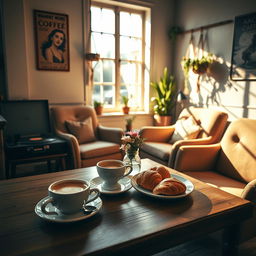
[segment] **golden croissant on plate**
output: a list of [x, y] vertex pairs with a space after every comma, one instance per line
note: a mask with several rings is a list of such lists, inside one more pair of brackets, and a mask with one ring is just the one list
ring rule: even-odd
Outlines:
[[136, 180], [137, 184], [146, 189], [152, 191], [162, 180], [162, 176], [157, 172], [153, 170], [147, 170], [138, 174]]
[[170, 178], [170, 172], [164, 166], [160, 166], [158, 167], [154, 167], [150, 169], [143, 172], [139, 173], [136, 179], [137, 184], [146, 189], [153, 191], [153, 190], [162, 180], [166, 178]]
[[186, 191], [186, 187], [185, 184], [178, 180], [173, 178], [167, 178], [163, 180], [153, 189], [153, 194], [162, 195], [178, 195], [182, 194]]

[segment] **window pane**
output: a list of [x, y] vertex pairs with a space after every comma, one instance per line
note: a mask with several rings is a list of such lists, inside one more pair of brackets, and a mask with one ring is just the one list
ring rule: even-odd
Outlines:
[[140, 61], [142, 57], [142, 53], [141, 48], [142, 44], [140, 39], [138, 39], [127, 37], [121, 36], [120, 39], [120, 51], [121, 59], [134, 60]]
[[133, 14], [126, 12], [120, 12], [120, 34], [123, 35], [131, 36], [136, 37], [142, 37], [142, 16], [138, 14]]
[[114, 58], [115, 54], [115, 39], [113, 35], [109, 35], [97, 33], [92, 33], [91, 36], [91, 48], [92, 52], [99, 53], [101, 58]]
[[95, 101], [102, 102], [101, 95], [101, 87], [100, 85], [97, 85], [93, 86], [93, 101]]
[[137, 84], [141, 83], [141, 64], [134, 63], [130, 63], [123, 61], [121, 63], [121, 83], [123, 84], [127, 84], [131, 85], [133, 84]]
[[112, 83], [114, 82], [115, 74], [114, 61], [103, 61], [103, 80], [104, 84], [106, 82], [112, 82]]
[[114, 98], [115, 93], [115, 89], [114, 86], [103, 86], [104, 88], [104, 103], [106, 106], [109, 105], [113, 106], [115, 102], [114, 103], [115, 96]]
[[103, 62], [99, 61], [95, 63], [94, 62], [92, 63], [93, 67], [93, 81], [96, 82], [100, 82], [102, 81], [101, 76], [102, 78], [102, 63]]
[[103, 9], [98, 7], [91, 7], [91, 30], [93, 31], [109, 33], [114, 34], [115, 32], [115, 15], [113, 10], [104, 8]]
[[133, 28], [132, 29], [131, 22], [131, 18], [129, 13], [127, 12], [120, 12], [120, 34], [123, 35], [131, 35], [131, 32]]

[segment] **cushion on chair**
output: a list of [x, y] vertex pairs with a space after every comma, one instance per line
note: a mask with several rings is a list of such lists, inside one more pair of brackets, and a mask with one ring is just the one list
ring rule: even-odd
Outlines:
[[167, 143], [151, 142], [147, 142], [145, 141], [142, 146], [141, 150], [146, 152], [150, 152], [150, 154], [162, 160], [167, 162], [169, 158], [171, 152], [172, 146], [172, 145]]
[[185, 119], [186, 118], [178, 119], [175, 125], [175, 130], [171, 138], [170, 143], [173, 144], [177, 141], [182, 140], [193, 139], [197, 138], [197, 137], [201, 130], [201, 128], [195, 121], [192, 116], [189, 117]]
[[81, 144], [80, 147], [80, 151], [81, 159], [87, 159], [111, 154], [116, 153], [120, 153], [120, 145], [115, 143], [103, 141], [93, 141], [95, 142], [90, 142], [85, 144]]
[[247, 183], [255, 179], [256, 179], [256, 134], [255, 130], [256, 126], [256, 120], [242, 118], [232, 122], [225, 133], [221, 141], [221, 148], [222, 148], [217, 166], [217, 171], [231, 178]]
[[183, 172], [186, 174], [204, 182], [208, 184], [223, 190], [227, 192], [235, 195], [241, 197], [244, 187], [245, 189], [246, 184], [233, 179], [217, 173], [214, 171], [192, 171], [190, 172]]
[[94, 134], [92, 125], [92, 121], [91, 116], [84, 121], [82, 122], [67, 120], [66, 119], [65, 123], [69, 132], [75, 136], [80, 144], [82, 144], [88, 142], [95, 141], [96, 139]]

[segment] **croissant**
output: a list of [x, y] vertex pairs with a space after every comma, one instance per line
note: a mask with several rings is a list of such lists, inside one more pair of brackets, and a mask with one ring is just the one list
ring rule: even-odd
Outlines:
[[169, 178], [171, 177], [169, 176], [171, 176], [169, 171], [163, 166], [158, 166], [160, 167], [153, 167], [149, 169], [157, 172], [162, 176], [162, 179]]
[[169, 178], [170, 178], [170, 173], [164, 166], [160, 166], [156, 168], [156, 170], [162, 177], [162, 179]]
[[153, 194], [170, 195], [178, 195], [182, 194], [186, 191], [186, 187], [185, 184], [178, 180], [173, 178], [167, 178], [163, 180], [153, 189]]
[[138, 174], [136, 180], [137, 184], [146, 189], [152, 191], [162, 180], [162, 176], [157, 172], [153, 170], [147, 170]]

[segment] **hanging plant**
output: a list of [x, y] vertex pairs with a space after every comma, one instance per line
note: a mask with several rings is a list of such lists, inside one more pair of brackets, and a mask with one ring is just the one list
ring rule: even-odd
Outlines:
[[207, 70], [211, 63], [212, 65], [213, 61], [213, 54], [210, 53], [206, 56], [201, 57], [203, 58], [195, 58], [195, 59], [183, 57], [181, 64], [183, 69], [184, 75], [187, 79], [189, 71], [191, 68], [192, 70], [195, 74], [203, 75], [202, 74], [206, 73]]

